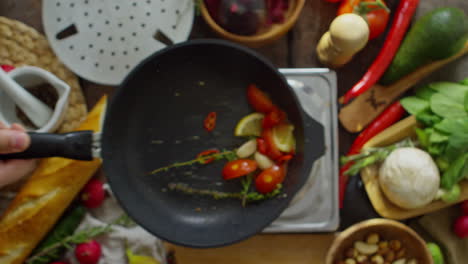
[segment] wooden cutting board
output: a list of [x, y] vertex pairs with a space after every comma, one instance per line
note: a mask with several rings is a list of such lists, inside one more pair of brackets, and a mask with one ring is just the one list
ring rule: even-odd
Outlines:
[[253, 237], [247, 240], [226, 247], [210, 249], [197, 249], [187, 248], [170, 244], [165, 244], [169, 251], [174, 250], [177, 263], [204, 264], [211, 263], [234, 264], [318, 264], [325, 263], [325, 256], [336, 234], [261, 234]]

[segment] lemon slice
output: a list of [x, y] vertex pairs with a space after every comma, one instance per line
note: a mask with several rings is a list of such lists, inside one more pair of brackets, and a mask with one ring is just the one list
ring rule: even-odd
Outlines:
[[235, 128], [235, 133], [234, 131], [235, 136], [260, 136], [262, 131], [262, 121], [264, 117], [264, 115], [256, 112], [248, 115], [242, 118], [237, 124]]
[[295, 140], [293, 132], [294, 130], [294, 126], [290, 124], [281, 124], [276, 126], [272, 128], [273, 143], [277, 146], [280, 151], [285, 152], [289, 152], [295, 149]]

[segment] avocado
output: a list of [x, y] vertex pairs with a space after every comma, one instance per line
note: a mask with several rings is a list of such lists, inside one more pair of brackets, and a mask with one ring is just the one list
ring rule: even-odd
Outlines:
[[447, 7], [438, 8], [426, 14], [415, 23], [407, 34], [395, 56], [391, 64], [387, 69], [380, 81], [381, 84], [386, 85], [390, 84], [396, 81], [420, 67], [433, 61], [447, 58], [455, 54], [463, 48], [468, 38], [468, 19], [463, 10], [457, 8]]

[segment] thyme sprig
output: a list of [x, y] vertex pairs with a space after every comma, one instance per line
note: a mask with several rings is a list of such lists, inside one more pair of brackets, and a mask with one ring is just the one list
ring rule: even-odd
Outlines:
[[125, 226], [129, 225], [134, 222], [125, 214], [124, 214], [107, 225], [95, 227], [86, 228], [66, 237], [59, 241], [30, 256], [25, 263], [27, 264], [31, 264], [37, 261], [44, 261], [53, 258], [55, 259], [60, 257], [56, 255], [57, 249], [64, 247], [70, 249], [74, 246], [72, 245], [83, 243], [93, 238], [112, 231], [112, 227], [115, 225], [121, 225]]
[[198, 157], [192, 160], [181, 162], [177, 162], [164, 167], [159, 168], [152, 171], [148, 174], [152, 175], [156, 174], [160, 172], [165, 172], [170, 170], [170, 169], [187, 166], [190, 166], [194, 164], [205, 164], [205, 162], [211, 159], [218, 160], [225, 159], [229, 161], [237, 159], [237, 157], [234, 150], [224, 150], [221, 152], [212, 154], [204, 156]]
[[168, 186], [169, 189], [173, 191], [179, 191], [186, 194], [192, 195], [196, 195], [209, 196], [215, 199], [228, 199], [226, 198], [238, 199], [242, 201], [244, 206], [249, 202], [259, 201], [272, 198], [280, 194], [282, 189], [282, 185], [278, 184], [275, 190], [267, 194], [262, 194], [254, 191], [250, 191], [250, 187], [248, 188], [246, 187], [251, 185], [249, 183], [247, 186], [248, 180], [243, 182], [243, 190], [240, 192], [223, 192], [214, 190], [204, 189], [198, 189], [191, 187], [187, 184], [183, 183], [170, 183]]

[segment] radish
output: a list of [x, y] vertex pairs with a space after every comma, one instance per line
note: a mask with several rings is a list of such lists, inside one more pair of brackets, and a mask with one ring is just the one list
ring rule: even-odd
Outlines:
[[468, 215], [463, 215], [465, 216], [460, 216], [455, 222], [454, 227], [454, 231], [457, 236], [461, 238], [467, 238], [468, 236]]
[[101, 248], [100, 244], [96, 241], [94, 240], [90, 240], [90, 241], [83, 243], [77, 245], [75, 249], [75, 255], [80, 264], [97, 264], [101, 255]]
[[103, 187], [103, 183], [100, 180], [96, 179], [91, 179], [85, 186], [83, 189], [81, 197], [83, 204], [88, 208], [96, 208], [100, 206], [103, 202], [105, 198], [105, 191]]

